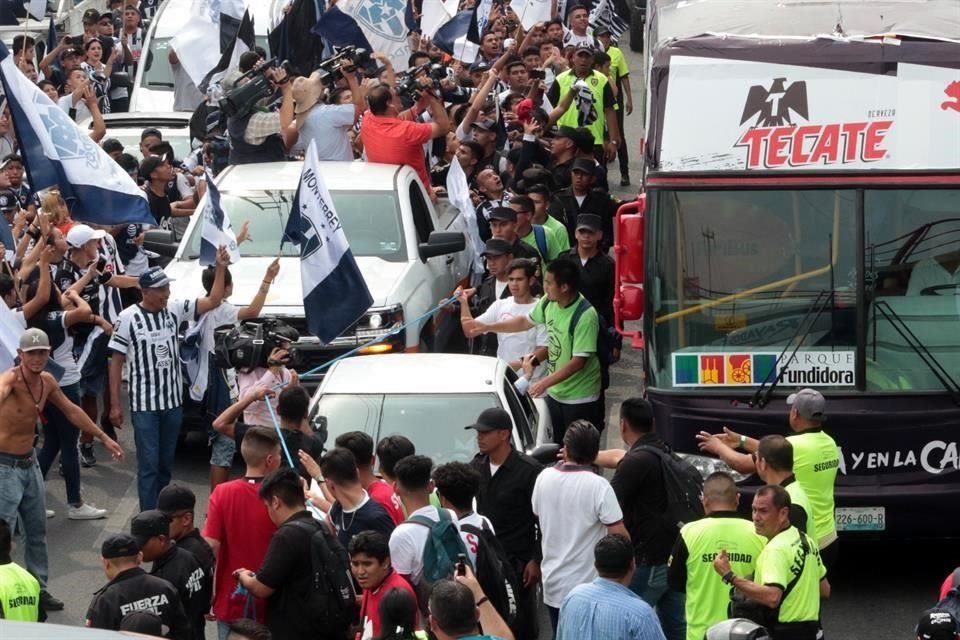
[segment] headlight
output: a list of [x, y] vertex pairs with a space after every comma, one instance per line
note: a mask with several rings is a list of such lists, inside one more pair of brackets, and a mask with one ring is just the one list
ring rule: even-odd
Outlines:
[[383, 324], [383, 318], [382, 314], [376, 313], [370, 314], [368, 325], [370, 329], [379, 329]]
[[403, 324], [403, 311], [401, 305], [395, 305], [390, 307], [370, 309], [356, 322], [356, 336], [361, 342], [375, 338], [387, 333], [391, 333], [398, 327]]
[[731, 476], [734, 481], [738, 483], [747, 479], [749, 475], [743, 474], [735, 470], [723, 461], [717, 458], [677, 452], [677, 455], [696, 468], [704, 479], [713, 473], [718, 472], [722, 472]]

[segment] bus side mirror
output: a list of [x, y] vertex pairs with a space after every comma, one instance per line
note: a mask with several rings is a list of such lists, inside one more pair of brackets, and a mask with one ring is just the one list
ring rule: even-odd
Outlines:
[[642, 347], [642, 337], [639, 331], [631, 332], [623, 330], [623, 322], [638, 321], [642, 318], [644, 306], [644, 244], [646, 195], [641, 193], [635, 201], [626, 203], [619, 208], [616, 215], [615, 242], [614, 249], [616, 258], [614, 306], [615, 322], [618, 330], [624, 335], [631, 336], [634, 347]]

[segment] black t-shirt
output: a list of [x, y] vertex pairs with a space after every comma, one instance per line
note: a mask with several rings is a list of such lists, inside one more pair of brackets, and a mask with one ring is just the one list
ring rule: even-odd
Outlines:
[[90, 627], [118, 631], [121, 622], [126, 615], [138, 611], [146, 611], [157, 615], [169, 630], [166, 637], [178, 640], [191, 637], [192, 632], [176, 590], [168, 581], [155, 576], [146, 574], [141, 568], [137, 567], [122, 572], [95, 594], [85, 617]]
[[257, 573], [258, 580], [275, 591], [266, 601], [265, 622], [272, 634], [273, 640], [298, 640], [318, 637], [321, 631], [313, 621], [307, 606], [312, 586], [311, 532], [304, 527], [292, 524], [294, 520], [314, 521], [308, 511], [300, 511], [277, 529], [270, 542], [262, 564]]
[[137, 237], [143, 232], [143, 224], [128, 224], [121, 229], [116, 237], [118, 255], [125, 266], [130, 261], [135, 258], [139, 251], [139, 247], [136, 241]]
[[209, 611], [210, 603], [208, 598], [206, 602], [202, 601], [203, 582], [206, 574], [198, 562], [190, 552], [173, 544], [167, 552], [154, 561], [151, 575], [164, 579], [171, 583], [176, 589], [193, 631], [192, 638], [202, 640], [205, 621], [204, 616]]
[[160, 227], [166, 229], [170, 229], [171, 209], [170, 205], [171, 201], [169, 190], [165, 190], [164, 195], [158, 196], [148, 187], [146, 191], [151, 212]]
[[[323, 454], [323, 443], [314, 435], [282, 428], [281, 431], [288, 450], [295, 463], [294, 469], [305, 479], [310, 479], [309, 475], [297, 456], [297, 450], [303, 450], [318, 462]], [[283, 456], [283, 467], [289, 467], [285, 456]]]
[[370, 530], [382, 533], [388, 538], [396, 526], [386, 509], [368, 496], [366, 502], [358, 509], [349, 513], [344, 513], [342, 505], [338, 502], [334, 503], [330, 511], [329, 516], [337, 532], [338, 541], [346, 547], [354, 535], [361, 532]]

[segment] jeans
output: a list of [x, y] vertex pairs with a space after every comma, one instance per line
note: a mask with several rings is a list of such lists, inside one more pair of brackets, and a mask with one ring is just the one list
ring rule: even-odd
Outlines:
[[655, 610], [659, 618], [665, 637], [669, 640], [685, 640], [686, 636], [685, 607], [685, 595], [669, 589], [667, 585], [667, 566], [638, 564], [629, 588]]
[[[83, 503], [80, 492], [80, 466], [77, 446], [79, 431], [62, 413], [58, 408], [49, 403], [44, 407], [48, 422], [42, 425], [44, 440], [38, 458], [41, 475], [45, 479], [58, 452], [60, 453], [68, 505], [79, 506]], [[80, 405], [79, 382], [61, 388], [65, 396], [76, 405]]]
[[131, 416], [134, 432], [137, 460], [137, 482], [139, 501], [141, 511], [155, 509], [160, 490], [170, 482], [177, 443], [182, 423], [182, 406], [173, 409], [150, 411], [133, 411]]
[[[15, 530], [18, 514], [22, 525], [25, 541], [25, 560], [26, 568], [39, 582], [42, 588], [46, 588], [48, 577], [48, 554], [46, 536], [46, 521], [44, 483], [38, 466], [31, 453], [26, 457], [0, 453], [0, 518], [9, 524], [11, 532]], [[25, 461], [32, 461], [27, 467], [20, 466]]]
[[216, 623], [217, 627], [218, 640], [226, 640], [228, 634], [230, 630], [230, 625], [227, 623], [218, 620]]

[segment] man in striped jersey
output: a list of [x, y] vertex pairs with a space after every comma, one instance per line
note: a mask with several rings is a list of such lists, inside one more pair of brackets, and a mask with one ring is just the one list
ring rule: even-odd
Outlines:
[[160, 490], [169, 483], [176, 446], [181, 427], [183, 382], [181, 369], [179, 327], [182, 323], [195, 320], [221, 303], [224, 295], [224, 272], [230, 257], [222, 246], [217, 255], [215, 280], [209, 296], [193, 300], [169, 301], [171, 279], [158, 267], [149, 268], [138, 278], [143, 301], [122, 311], [118, 317], [108, 348], [114, 352], [111, 359], [109, 381], [111, 406], [110, 420], [116, 428], [122, 425], [123, 414], [120, 402], [120, 388], [123, 365], [129, 361], [128, 388], [137, 455], [137, 477], [140, 508], [146, 510], [155, 508]]

